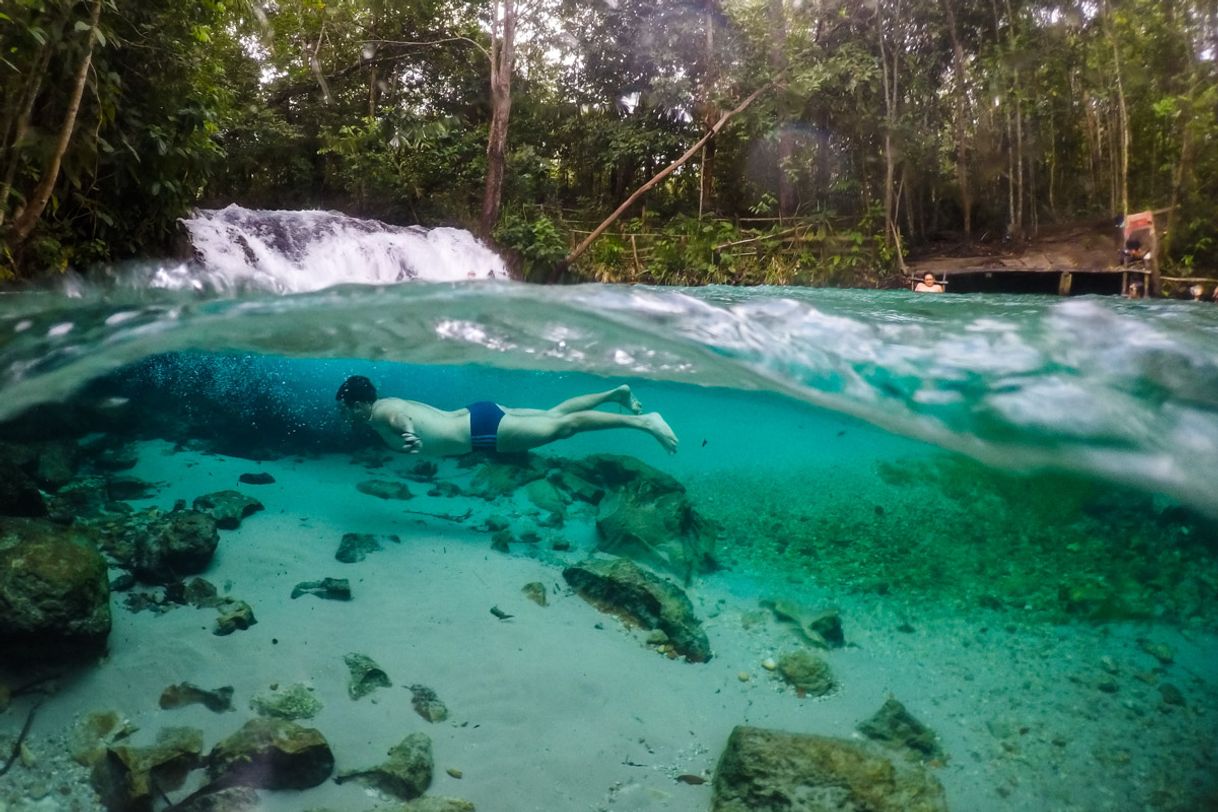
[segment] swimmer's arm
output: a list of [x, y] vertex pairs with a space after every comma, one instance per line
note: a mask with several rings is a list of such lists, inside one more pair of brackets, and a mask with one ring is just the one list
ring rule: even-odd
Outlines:
[[414, 421], [406, 409], [399, 408], [392, 411], [383, 418], [384, 423], [391, 429], [392, 433], [399, 435], [402, 440], [402, 446], [398, 449], [404, 453], [417, 454], [422, 450], [422, 440], [415, 432]]

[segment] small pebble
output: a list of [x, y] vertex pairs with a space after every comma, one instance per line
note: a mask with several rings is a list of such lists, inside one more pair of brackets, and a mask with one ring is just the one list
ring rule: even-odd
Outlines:
[[772, 658], [765, 658], [761, 663], [762, 667], [768, 671], [774, 671], [777, 667], [776, 661]]
[[742, 671], [738, 673], [737, 677], [740, 682], [748, 682], [751, 678], [749, 673], [746, 671]]
[[446, 768], [446, 773], [451, 777], [455, 779], [463, 779], [463, 771], [459, 769], [454, 767]]

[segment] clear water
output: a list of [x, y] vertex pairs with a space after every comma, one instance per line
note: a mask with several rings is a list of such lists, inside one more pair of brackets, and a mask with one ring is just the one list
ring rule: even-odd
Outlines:
[[[270, 683], [307, 682], [327, 705], [313, 723], [331, 740], [341, 769], [376, 762], [409, 731], [432, 736], [438, 774], [429, 794], [469, 798], [481, 809], [709, 809], [712, 787], [675, 781], [682, 773], [710, 777], [731, 726], [744, 723], [846, 738], [892, 694], [937, 733], [947, 757], [929, 766], [953, 809], [1213, 809], [1218, 637], [1218, 308], [1190, 303], [779, 289], [538, 288], [503, 282], [419, 284], [351, 285], [292, 295], [251, 292], [229, 298], [136, 286], [0, 295], [0, 411], [9, 439], [68, 432], [60, 406], [97, 418], [72, 440], [119, 439], [136, 443], [136, 476], [158, 484], [137, 510], [236, 486], [268, 507], [223, 536], [207, 578], [252, 604], [260, 623], [226, 638], [208, 633], [213, 613], [186, 607], [159, 615], [129, 612], [116, 592], [110, 658], [62, 677], [28, 741], [46, 759], [78, 713], [111, 707], [134, 721], [145, 744], [165, 725], [199, 726], [209, 747], [253, 714], [246, 702]], [[334, 389], [350, 374], [369, 375], [383, 393], [454, 409], [479, 398], [534, 408], [627, 382], [648, 410], [660, 410], [682, 440], [674, 457], [641, 432], [591, 432], [539, 450], [551, 467], [603, 453], [630, 455], [678, 479], [716, 532], [719, 569], [687, 585], [717, 656], [705, 665], [670, 660], [566, 590], [560, 569], [589, 555], [598, 538], [592, 513], [500, 554], [479, 522], [501, 514], [519, 531], [539, 519], [523, 493], [487, 499], [422, 495], [404, 504], [368, 498], [353, 486], [363, 478], [405, 478], [416, 459], [368, 449], [334, 411]], [[760, 664], [804, 643], [759, 602], [775, 596], [841, 612], [849, 648], [823, 652], [842, 686], [827, 698], [801, 698]], [[307, 792], [261, 792], [264, 809], [370, 809], [365, 786], [329, 783]], [[237, 713], [158, 709], [160, 688], [178, 681], [235, 686]], [[347, 699], [343, 653], [372, 655], [395, 681], [370, 701]], [[332, 560], [342, 532], [398, 533], [403, 541], [352, 565]], [[358, 595], [351, 605], [286, 597], [295, 582], [349, 576]], [[451, 707], [451, 720], [429, 725], [409, 709], [410, 683], [428, 683]], [[0, 799], [12, 809], [37, 808], [27, 798], [36, 763], [0, 778]], [[547, 583], [552, 605], [542, 610], [519, 597], [524, 581]], [[445, 459], [437, 476], [465, 485], [477, 471]], [[275, 486], [237, 486], [238, 474], [273, 472]], [[0, 720], [11, 742], [22, 720], [18, 701]], [[197, 776], [167, 795], [175, 801], [201, 782]], [[516, 616], [499, 622], [491, 605]]]

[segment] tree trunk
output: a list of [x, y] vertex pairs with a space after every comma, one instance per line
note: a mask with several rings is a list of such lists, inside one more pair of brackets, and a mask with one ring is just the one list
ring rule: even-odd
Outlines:
[[490, 237], [498, 221], [505, 173], [506, 154], [512, 98], [511, 93], [511, 82], [514, 64], [516, 15], [514, 0], [503, 0], [501, 20], [498, 13], [499, 5], [495, 4], [496, 19], [492, 33], [490, 90], [492, 111], [487, 150], [487, 169], [479, 231], [483, 237]]
[[755, 91], [735, 108], [722, 114], [711, 130], [681, 156], [640, 187], [628, 198], [607, 218], [599, 225], [563, 260], [558, 269], [559, 273], [578, 259], [599, 236], [641, 197], [695, 155], [711, 139], [717, 134], [730, 119], [747, 109], [763, 92], [774, 86], [782, 79], [779, 77]]
[[[714, 47], [714, 32], [716, 5], [716, 0], [705, 0], [704, 11], [705, 43], [705, 62], [701, 103], [703, 124], [708, 130], [720, 114], [714, 100], [717, 78], [717, 70]], [[705, 210], [714, 208], [714, 179], [716, 142], [712, 137], [703, 148], [699, 195], [699, 220]]]
[[[795, 150], [793, 134], [790, 127], [790, 111], [784, 87], [779, 87], [776, 118], [778, 131], [776, 156], [778, 212], [780, 222], [794, 215], [797, 208], [795, 189], [790, 176]], [[769, 61], [772, 72], [776, 75], [782, 75], [786, 68], [787, 21], [786, 17], [785, 0], [769, 0], [768, 9], [771, 35]]]
[[52, 52], [50, 45], [45, 43], [41, 48], [40, 55], [35, 69], [28, 78], [27, 85], [15, 123], [11, 138], [2, 145], [4, 149], [0, 154], [5, 160], [4, 178], [0, 185], [0, 227], [6, 222], [8, 201], [17, 169], [20, 163], [20, 144], [26, 134], [34, 106], [41, 88], [42, 79], [46, 72]]
[[960, 193], [964, 232], [967, 238], [972, 236], [972, 194], [968, 173], [967, 121], [968, 107], [966, 79], [966, 63], [963, 48], [959, 38], [954, 6], [955, 0], [942, 0], [947, 17], [954, 56], [954, 69], [956, 81], [955, 94], [956, 175]]
[[1129, 120], [1124, 89], [1119, 47], [1114, 24], [1111, 18], [1111, 11], [1108, 0], [1103, 0], [1102, 6], [1105, 29], [1110, 39], [1112, 48], [1118, 105], [1120, 136], [1119, 143], [1119, 192], [1122, 215], [1129, 212], [1129, 196], [1128, 181], [1130, 142]]
[[1190, 65], [1190, 82], [1186, 97], [1187, 101], [1181, 112], [1180, 155], [1172, 174], [1172, 191], [1159, 252], [1162, 259], [1169, 256], [1178, 220], [1178, 211], [1183, 201], [1185, 184], [1192, 180], [1195, 147], [1194, 118], [1194, 101], [1199, 82], [1198, 72], [1195, 65]]
[[[891, 70], [888, 63], [888, 56], [885, 44], [885, 25], [878, 6], [876, 17], [886, 114], [884, 141], [885, 169], [884, 200], [886, 238], [895, 249], [900, 269], [904, 272], [906, 268], [904, 260], [899, 229], [896, 219], [895, 160], [893, 141], [893, 131], [896, 125], [897, 105], [899, 98], [899, 48], [893, 50]], [[897, 24], [900, 14], [900, 0], [893, 5], [893, 28]]]
[[102, 0], [93, 0], [85, 50], [76, 74], [64, 120], [50, 161], [40, 181], [31, 195], [24, 210], [14, 222], [10, 236], [11, 245], [20, 245], [26, 241], [37, 224], [51, 196], [58, 177], [63, 158], [69, 148], [76, 121], [88, 76], [92, 53], [98, 30]]

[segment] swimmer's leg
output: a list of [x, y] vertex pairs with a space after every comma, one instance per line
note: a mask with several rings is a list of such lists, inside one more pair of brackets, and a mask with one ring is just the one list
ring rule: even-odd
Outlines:
[[551, 412], [536, 415], [508, 412], [500, 423], [497, 442], [497, 451], [508, 453], [525, 451], [584, 432], [620, 428], [628, 428], [646, 432], [655, 438], [669, 453], [676, 453], [679, 439], [659, 413], [651, 413], [643, 415], [622, 414], [588, 410], [564, 414]]
[[553, 407], [549, 411], [561, 414], [568, 414], [591, 410], [606, 403], [617, 403], [636, 415], [642, 414], [642, 407], [638, 400], [634, 397], [629, 385], [624, 384], [614, 389], [599, 393], [584, 395], [569, 399]]

